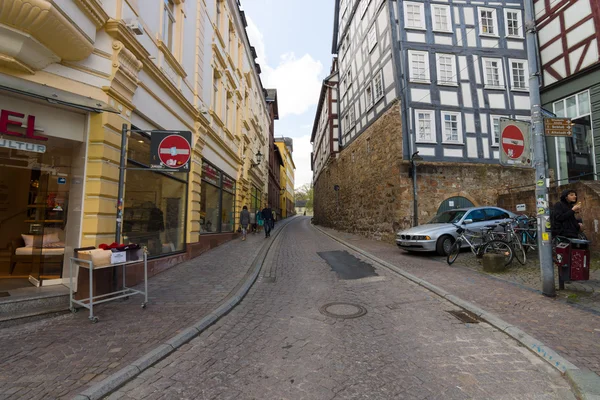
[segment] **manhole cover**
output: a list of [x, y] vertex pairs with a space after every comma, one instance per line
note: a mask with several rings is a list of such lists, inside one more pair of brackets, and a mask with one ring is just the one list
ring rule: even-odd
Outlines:
[[6, 297], [10, 296], [9, 292], [0, 292], [0, 297]]
[[480, 319], [474, 314], [468, 311], [464, 310], [460, 310], [458, 311], [446, 311], [449, 313], [454, 316], [461, 321], [465, 323], [471, 323], [475, 324], [480, 322]]
[[344, 319], [358, 318], [366, 314], [367, 310], [363, 307], [359, 305], [350, 303], [336, 302], [323, 305], [319, 310], [322, 314], [330, 317]]

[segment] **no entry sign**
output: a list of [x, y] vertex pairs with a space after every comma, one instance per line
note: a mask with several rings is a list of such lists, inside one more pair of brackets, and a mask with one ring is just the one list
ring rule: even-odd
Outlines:
[[531, 166], [530, 131], [530, 123], [525, 121], [513, 120], [505, 118], [500, 118], [500, 161], [502, 165], [519, 166]]
[[151, 168], [174, 171], [189, 172], [190, 167], [189, 162], [191, 158], [191, 132], [183, 131], [151, 131], [151, 160], [150, 164]]
[[517, 159], [523, 154], [524, 150], [524, 135], [519, 128], [514, 125], [508, 124], [503, 130], [501, 134], [501, 143], [502, 149], [506, 154], [508, 158], [513, 159]]

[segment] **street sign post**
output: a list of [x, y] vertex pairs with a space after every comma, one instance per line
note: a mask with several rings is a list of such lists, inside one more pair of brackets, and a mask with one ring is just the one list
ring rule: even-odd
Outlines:
[[545, 135], [550, 136], [571, 137], [573, 133], [572, 130], [572, 124], [571, 119], [567, 118], [544, 118]]
[[150, 167], [154, 169], [185, 172], [189, 172], [190, 168], [189, 162], [191, 158], [191, 132], [187, 131], [176, 131], [171, 132], [165, 131], [151, 131], [151, 154]]
[[531, 162], [530, 124], [525, 121], [514, 120], [506, 118], [500, 118], [500, 164], [507, 166], [514, 166], [531, 167]]

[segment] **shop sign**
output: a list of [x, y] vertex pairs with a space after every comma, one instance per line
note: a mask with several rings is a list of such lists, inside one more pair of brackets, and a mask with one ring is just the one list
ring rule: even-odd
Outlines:
[[220, 182], [219, 171], [211, 165], [205, 162], [203, 162], [202, 169], [202, 178], [203, 180], [212, 184], [216, 186], [220, 186]]
[[155, 169], [184, 172], [189, 172], [190, 168], [191, 150], [191, 132], [187, 131], [151, 131], [151, 143], [150, 168]]
[[18, 132], [12, 131], [15, 127], [19, 128], [23, 128], [23, 122], [19, 119], [24, 119], [25, 115], [17, 112], [6, 110], [0, 110], [0, 134], [29, 138], [35, 140], [46, 141], [49, 139], [44, 136], [35, 136], [35, 116], [31, 115], [27, 116], [27, 125], [25, 128], [25, 134]]
[[233, 193], [235, 192], [235, 181], [231, 178], [225, 175], [223, 175], [223, 190]]
[[41, 144], [29, 143], [6, 139], [0, 138], [0, 148], [6, 148], [18, 150], [25, 151], [40, 153], [46, 153], [46, 146]]

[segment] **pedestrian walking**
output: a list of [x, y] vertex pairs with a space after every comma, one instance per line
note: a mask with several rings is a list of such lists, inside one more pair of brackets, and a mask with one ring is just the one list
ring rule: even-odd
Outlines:
[[256, 212], [251, 212], [250, 215], [250, 228], [253, 234], [255, 234], [257, 230], [256, 219]]
[[580, 213], [582, 206], [581, 202], [577, 202], [577, 193], [573, 190], [566, 190], [561, 194], [560, 201], [555, 204], [553, 208], [551, 226], [552, 224], [552, 236], [562, 236], [570, 238], [578, 238], [583, 230], [583, 224], [581, 218], [578, 218], [576, 214]]
[[240, 218], [239, 222], [241, 226], [242, 232], [242, 241], [246, 241], [247, 231], [248, 227], [250, 223], [250, 214], [247, 208], [247, 206], [243, 206], [243, 208], [240, 214]]
[[272, 229], [274, 229], [276, 217], [276, 213], [273, 209], [272, 214], [272, 218], [271, 223], [272, 221], [271, 228]]
[[258, 211], [256, 214], [257, 228], [257, 232], [260, 232], [264, 224], [264, 220], [263, 215], [261, 211]]
[[272, 214], [272, 210], [271, 208], [267, 206], [262, 211], [262, 217], [264, 220], [265, 234], [265, 238], [270, 237], [270, 235], [272, 224], [272, 218], [273, 218]]

